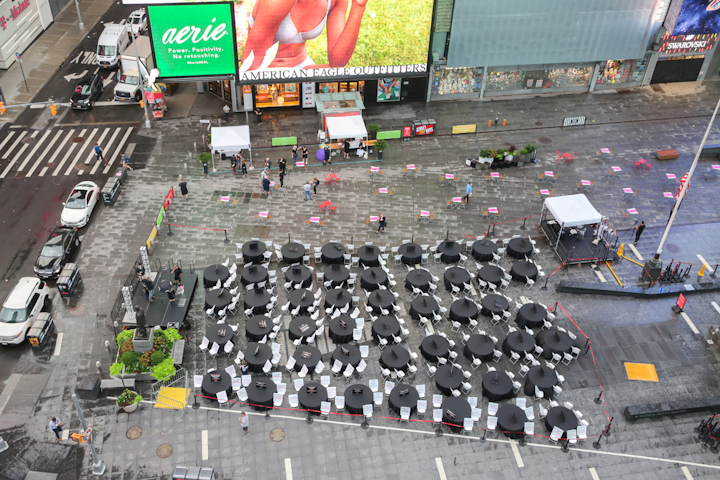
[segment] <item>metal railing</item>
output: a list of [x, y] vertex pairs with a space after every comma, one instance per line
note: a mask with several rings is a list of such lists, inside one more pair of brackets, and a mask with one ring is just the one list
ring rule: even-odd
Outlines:
[[[184, 411], [190, 394], [187, 371], [182, 367], [174, 373], [152, 384], [151, 389], [153, 402], [160, 404], [173, 409]], [[164, 388], [179, 388], [183, 389], [184, 395], [184, 402], [161, 394]]]

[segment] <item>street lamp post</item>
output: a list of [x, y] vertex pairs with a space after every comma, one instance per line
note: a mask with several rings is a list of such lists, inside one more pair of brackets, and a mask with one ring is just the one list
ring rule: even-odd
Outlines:
[[[131, 23], [130, 27], [130, 31], [132, 36], [135, 53], [138, 72], [138, 76], [142, 93], [144, 98], [144, 81], [141, 68], [140, 67], [140, 61], [137, 49], [136, 41], [137, 37], [134, 32]], [[147, 103], [143, 97], [143, 105], [145, 116], [145, 124], [146, 128], [151, 129], [151, 123], [149, 119]]]
[[75, 0], [75, 3], [78, 15], [79, 23], [79, 28], [80, 30], [84, 30], [85, 29], [84, 24], [81, 18], [80, 10], [79, 5], [79, 1], [77, 0]]
[[[93, 474], [99, 476], [103, 475], [106, 468], [102, 461], [100, 460], [93, 444], [91, 435], [87, 435], [87, 441], [92, 453], [93, 461]], [[81, 409], [77, 398], [77, 394], [73, 393], [72, 398], [76, 408], [81, 424], [84, 433], [87, 431], [88, 427]]]

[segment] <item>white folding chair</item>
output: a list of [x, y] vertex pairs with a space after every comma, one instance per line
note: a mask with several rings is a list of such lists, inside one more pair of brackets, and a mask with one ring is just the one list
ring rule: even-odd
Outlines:
[[[345, 396], [336, 396], [335, 399], [336, 412], [340, 412], [344, 411], [345, 400]], [[335, 387], [330, 387], [333, 388]]]
[[292, 394], [288, 396], [289, 404], [290, 408], [298, 408], [299, 406], [299, 398], [298, 394]]
[[282, 394], [278, 393], [274, 393], [273, 396], [273, 406], [276, 407], [282, 407], [283, 403], [283, 399], [284, 397]]
[[499, 407], [498, 403], [493, 402], [489, 402], [488, 405], [488, 415], [491, 416], [495, 416], [497, 413]]
[[328, 420], [331, 407], [331, 406], [330, 402], [324, 401], [322, 402], [321, 403], [321, 418]]
[[229, 407], [228, 397], [227, 396], [227, 392], [225, 391], [221, 391], [216, 394], [217, 401], [218, 400], [219, 407]]
[[555, 426], [555, 428], [554, 426], [550, 435], [549, 441], [553, 443], [558, 444], [557, 443], [563, 434], [564, 430], [560, 429], [559, 427]]

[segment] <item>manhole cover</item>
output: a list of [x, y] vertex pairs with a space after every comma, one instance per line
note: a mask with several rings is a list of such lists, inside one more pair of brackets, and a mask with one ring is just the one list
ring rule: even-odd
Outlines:
[[133, 426], [128, 429], [126, 435], [128, 439], [133, 440], [139, 438], [142, 434], [142, 428], [139, 426]]
[[172, 174], [172, 178], [177, 178], [180, 176], [178, 174], [174, 174], [173, 176]]
[[271, 430], [270, 435], [271, 440], [276, 441], [274, 442], [279, 442], [285, 439], [286, 435], [286, 433], [283, 429], [279, 428], [274, 428], [276, 429]]
[[27, 137], [22, 140], [22, 143], [29, 144], [34, 142], [35, 140], [35, 138], [31, 137]]
[[534, 123], [538, 126], [542, 126], [543, 124], [543, 122], [542, 121], [538, 121]]
[[538, 139], [539, 143], [544, 144], [548, 144], [552, 143], [552, 140], [550, 138], [546, 137], [541, 137]]
[[80, 143], [84, 141], [85, 139], [82, 137], [76, 137], [71, 141], [74, 143]]
[[672, 253], [679, 253], [680, 251], [680, 247], [674, 244], [669, 244], [668, 242], [665, 247], [666, 250]]
[[159, 446], [156, 452], [157, 456], [161, 458], [166, 458], [173, 454], [173, 449], [172, 445], [168, 444], [164, 444]]
[[69, 308], [68, 312], [69, 314], [75, 316], [83, 314], [86, 310], [84, 306], [82, 305], [76, 305]]

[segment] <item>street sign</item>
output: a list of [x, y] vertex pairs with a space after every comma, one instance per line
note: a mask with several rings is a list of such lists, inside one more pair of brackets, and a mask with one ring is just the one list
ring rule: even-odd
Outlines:
[[16, 51], [15, 56], [18, 58], [16, 59], [20, 59], [21, 57], [19, 53], [17, 52]]
[[686, 302], [686, 298], [683, 294], [679, 294], [678, 299], [677, 297], [676, 304], [672, 308], [675, 313], [679, 313], [683, 311], [684, 306]]
[[90, 437], [90, 436], [92, 432], [92, 426], [90, 425], [88, 425], [86, 430], [85, 433], [86, 437]]

